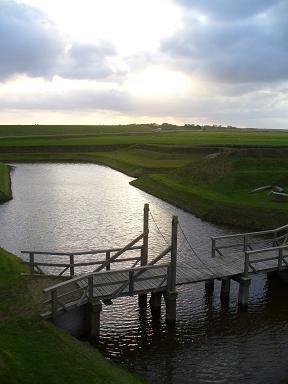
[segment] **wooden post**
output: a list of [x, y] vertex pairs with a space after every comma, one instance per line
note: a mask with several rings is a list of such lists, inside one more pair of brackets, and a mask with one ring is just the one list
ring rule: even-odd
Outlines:
[[88, 276], [88, 298], [90, 303], [94, 302], [93, 301], [93, 291], [94, 281], [94, 277], [95, 276], [92, 275]]
[[[106, 253], [106, 261], [109, 261], [110, 259], [110, 253], [108, 250]], [[110, 271], [111, 269], [111, 264], [110, 263], [106, 265], [106, 271]]]
[[[149, 235], [149, 204], [146, 203], [144, 206], [143, 219], [143, 231], [144, 235], [143, 240], [143, 244], [141, 250], [141, 259], [140, 263], [142, 267], [143, 266], [147, 265], [148, 261], [148, 255]], [[140, 307], [146, 307], [147, 303], [147, 294], [139, 294], [138, 297], [138, 303]]]
[[246, 252], [247, 251], [247, 247], [248, 243], [247, 244], [247, 239], [246, 235], [244, 235], [243, 244], [243, 251]]
[[282, 269], [283, 257], [283, 249], [280, 248], [279, 250], [278, 259], [278, 270], [281, 270]]
[[247, 307], [248, 303], [249, 295], [249, 291], [251, 280], [250, 278], [242, 277], [239, 281], [239, 286], [238, 301], [239, 305], [244, 308]]
[[29, 259], [30, 269], [30, 273], [33, 274], [34, 272], [34, 253], [29, 253]]
[[164, 297], [166, 305], [166, 323], [170, 325], [174, 325], [176, 321], [176, 307], [177, 293], [176, 291], [172, 292], [167, 291], [164, 293]]
[[277, 246], [277, 241], [275, 240], [277, 236], [277, 234], [275, 231], [273, 234], [273, 241], [272, 246], [275, 247]]
[[129, 271], [129, 295], [132, 296], [133, 296], [134, 288], [134, 271], [132, 270], [133, 271]]
[[220, 296], [222, 299], [226, 299], [229, 298], [230, 290], [230, 286], [231, 280], [228, 278], [224, 279], [222, 279], [221, 284], [221, 291]]
[[148, 251], [149, 231], [149, 204], [145, 204], [144, 206], [143, 225], [143, 233], [145, 234], [143, 238], [143, 246], [141, 252], [141, 266], [143, 266], [147, 265], [148, 259]]
[[74, 276], [74, 255], [70, 255], [70, 276]]
[[162, 292], [152, 292], [151, 295], [149, 302], [150, 303], [150, 307], [152, 315], [159, 317], [161, 312], [161, 304]]
[[245, 252], [245, 256], [244, 267], [244, 277], [247, 278], [248, 278], [249, 270], [249, 254], [246, 250]]
[[177, 241], [178, 221], [178, 217], [173, 215], [172, 222], [171, 248], [171, 263], [168, 269], [167, 290], [164, 294], [165, 301], [166, 305], [166, 320], [167, 324], [175, 324], [176, 320], [176, 302], [177, 298], [176, 283], [177, 259]]
[[171, 289], [169, 290], [175, 291], [176, 289], [176, 280], [177, 260], [177, 242], [178, 222], [178, 218], [177, 216], [173, 216], [172, 221], [172, 226], [171, 245]]
[[88, 303], [88, 308], [89, 328], [89, 334], [91, 338], [98, 340], [100, 335], [100, 325], [102, 306], [101, 302], [98, 300], [91, 302]]
[[212, 238], [212, 252], [211, 252], [212, 254], [211, 255], [213, 259], [216, 255], [216, 239], [214, 238]]
[[56, 289], [51, 291], [51, 304], [52, 320], [54, 321], [57, 315], [57, 291]]
[[205, 283], [205, 291], [210, 294], [211, 293], [213, 293], [214, 289], [214, 279], [209, 279], [211, 280], [206, 280]]

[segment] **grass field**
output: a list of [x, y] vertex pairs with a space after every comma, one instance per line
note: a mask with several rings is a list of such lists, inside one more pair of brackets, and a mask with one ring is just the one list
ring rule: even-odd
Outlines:
[[10, 178], [10, 170], [8, 166], [2, 163], [0, 163], [0, 203], [3, 202], [10, 200], [12, 197], [11, 185]]
[[135, 133], [136, 132], [118, 133], [106, 134], [100, 133], [95, 135], [71, 137], [67, 136], [61, 136], [59, 131], [57, 137], [47, 137], [35, 136], [14, 138], [10, 137], [0, 138], [0, 146], [55, 146], [59, 145], [63, 146], [76, 145], [113, 145], [120, 144], [133, 145], [138, 144], [161, 145], [201, 146], [205, 145], [220, 146], [242, 146], [246, 145], [255, 146], [288, 146], [288, 132], [266, 132], [244, 131], [240, 131], [222, 132], [201, 131], [157, 132]]
[[[86, 161], [106, 165], [137, 178], [132, 184], [195, 214], [207, 220], [249, 228], [258, 229], [281, 225], [287, 222], [288, 204], [271, 202], [267, 193], [249, 194], [250, 190], [266, 184], [280, 185], [288, 191], [288, 132], [234, 130], [228, 131], [191, 131], [134, 133], [127, 130], [122, 134], [114, 127], [114, 132], [104, 135], [100, 131], [92, 137], [45, 137], [8, 138], [0, 140], [0, 161]], [[80, 128], [76, 127], [74, 132], [79, 132]], [[26, 134], [31, 133], [27, 127]]]
[[85, 343], [80, 342], [41, 319], [36, 310], [29, 291], [26, 277], [19, 275], [26, 271], [26, 267], [20, 263], [19, 259], [0, 248], [0, 383], [7, 384], [80, 384], [131, 384], [144, 382], [108, 361], [95, 349]]
[[147, 124], [131, 124], [129, 125], [61, 125], [0, 125], [0, 137], [22, 136], [59, 136], [88, 135], [109, 134], [113, 133], [120, 134], [125, 133], [150, 132], [155, 128], [151, 125]]

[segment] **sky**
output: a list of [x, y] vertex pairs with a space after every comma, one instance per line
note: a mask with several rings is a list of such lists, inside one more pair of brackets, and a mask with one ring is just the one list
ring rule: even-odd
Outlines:
[[288, 0], [68, 0], [0, 0], [0, 124], [121, 124], [138, 123], [213, 124], [266, 128], [288, 128]]

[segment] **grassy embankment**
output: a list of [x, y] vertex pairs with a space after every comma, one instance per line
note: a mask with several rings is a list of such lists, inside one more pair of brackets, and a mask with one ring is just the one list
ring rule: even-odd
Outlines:
[[10, 200], [12, 197], [11, 185], [10, 178], [10, 171], [9, 166], [6, 165], [2, 163], [0, 163], [0, 203]]
[[41, 319], [37, 312], [37, 306], [33, 303], [29, 289], [27, 277], [21, 276], [21, 272], [26, 272], [26, 268], [17, 257], [0, 248], [0, 382], [4, 384], [12, 384], [17, 383], [26, 384], [63, 384], [67, 383], [72, 384], [89, 384], [123, 384], [142, 383], [144, 382], [106, 360], [99, 352], [85, 343], [80, 342]]
[[[1, 139], [2, 153], [0, 153], [0, 160], [10, 160], [55, 161], [59, 160], [88, 161], [104, 164], [138, 178], [132, 184], [191, 212], [207, 220], [249, 228], [262, 229], [287, 223], [288, 203], [276, 203], [270, 201], [267, 193], [249, 194], [251, 189], [267, 184], [280, 185], [288, 189], [288, 133], [284, 132], [233, 131], [213, 132], [192, 131], [135, 133], [128, 130], [123, 134], [96, 134], [92, 137], [44, 137], [9, 138]], [[219, 157], [208, 156], [220, 152]]]

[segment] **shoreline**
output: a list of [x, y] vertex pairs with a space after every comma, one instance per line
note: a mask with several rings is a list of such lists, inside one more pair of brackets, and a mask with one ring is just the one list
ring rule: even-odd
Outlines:
[[[193, 176], [188, 172], [189, 181], [186, 175], [182, 176], [180, 172], [185, 173], [186, 166], [177, 169], [165, 168], [158, 169], [137, 163], [134, 159], [126, 161], [125, 152], [108, 150], [109, 152], [86, 153], [28, 154], [19, 153], [7, 154], [1, 161], [21, 163], [39, 163], [43, 162], [52, 163], [60, 162], [65, 163], [86, 163], [107, 166], [135, 179], [130, 182], [131, 185], [155, 196], [202, 219], [214, 223], [232, 226], [236, 228], [259, 230], [278, 227], [287, 223], [287, 209], [285, 204], [261, 202], [261, 204], [232, 199], [228, 199], [223, 193], [213, 193], [213, 185], [207, 187], [196, 180], [203, 177], [209, 179], [210, 175], [205, 175], [202, 157], [200, 161], [201, 170], [194, 183]], [[206, 168], [212, 167], [213, 178], [218, 171], [216, 162], [213, 158]], [[219, 157], [222, 165], [226, 161], [230, 162], [230, 158], [224, 150]], [[228, 179], [233, 179], [234, 175], [228, 173], [224, 176]], [[192, 164], [199, 162], [199, 154]], [[239, 160], [238, 156], [233, 155], [233, 159]]]
[[12, 194], [11, 179], [10, 175], [11, 169], [11, 167], [3, 163], [0, 163], [0, 204], [8, 201], [12, 199], [13, 198]]
[[74, 384], [84, 383], [133, 384], [148, 383], [142, 378], [129, 372], [123, 367], [106, 359], [100, 352], [89, 344], [76, 339], [40, 317], [38, 303], [33, 301], [32, 291], [35, 287], [35, 280], [29, 288], [29, 277], [21, 275], [29, 270], [18, 257], [0, 248], [0, 286], [1, 290], [0, 313], [0, 367], [0, 383], [13, 384], [17, 382], [25, 384], [34, 383], [45, 383], [50, 384], [58, 382]]

